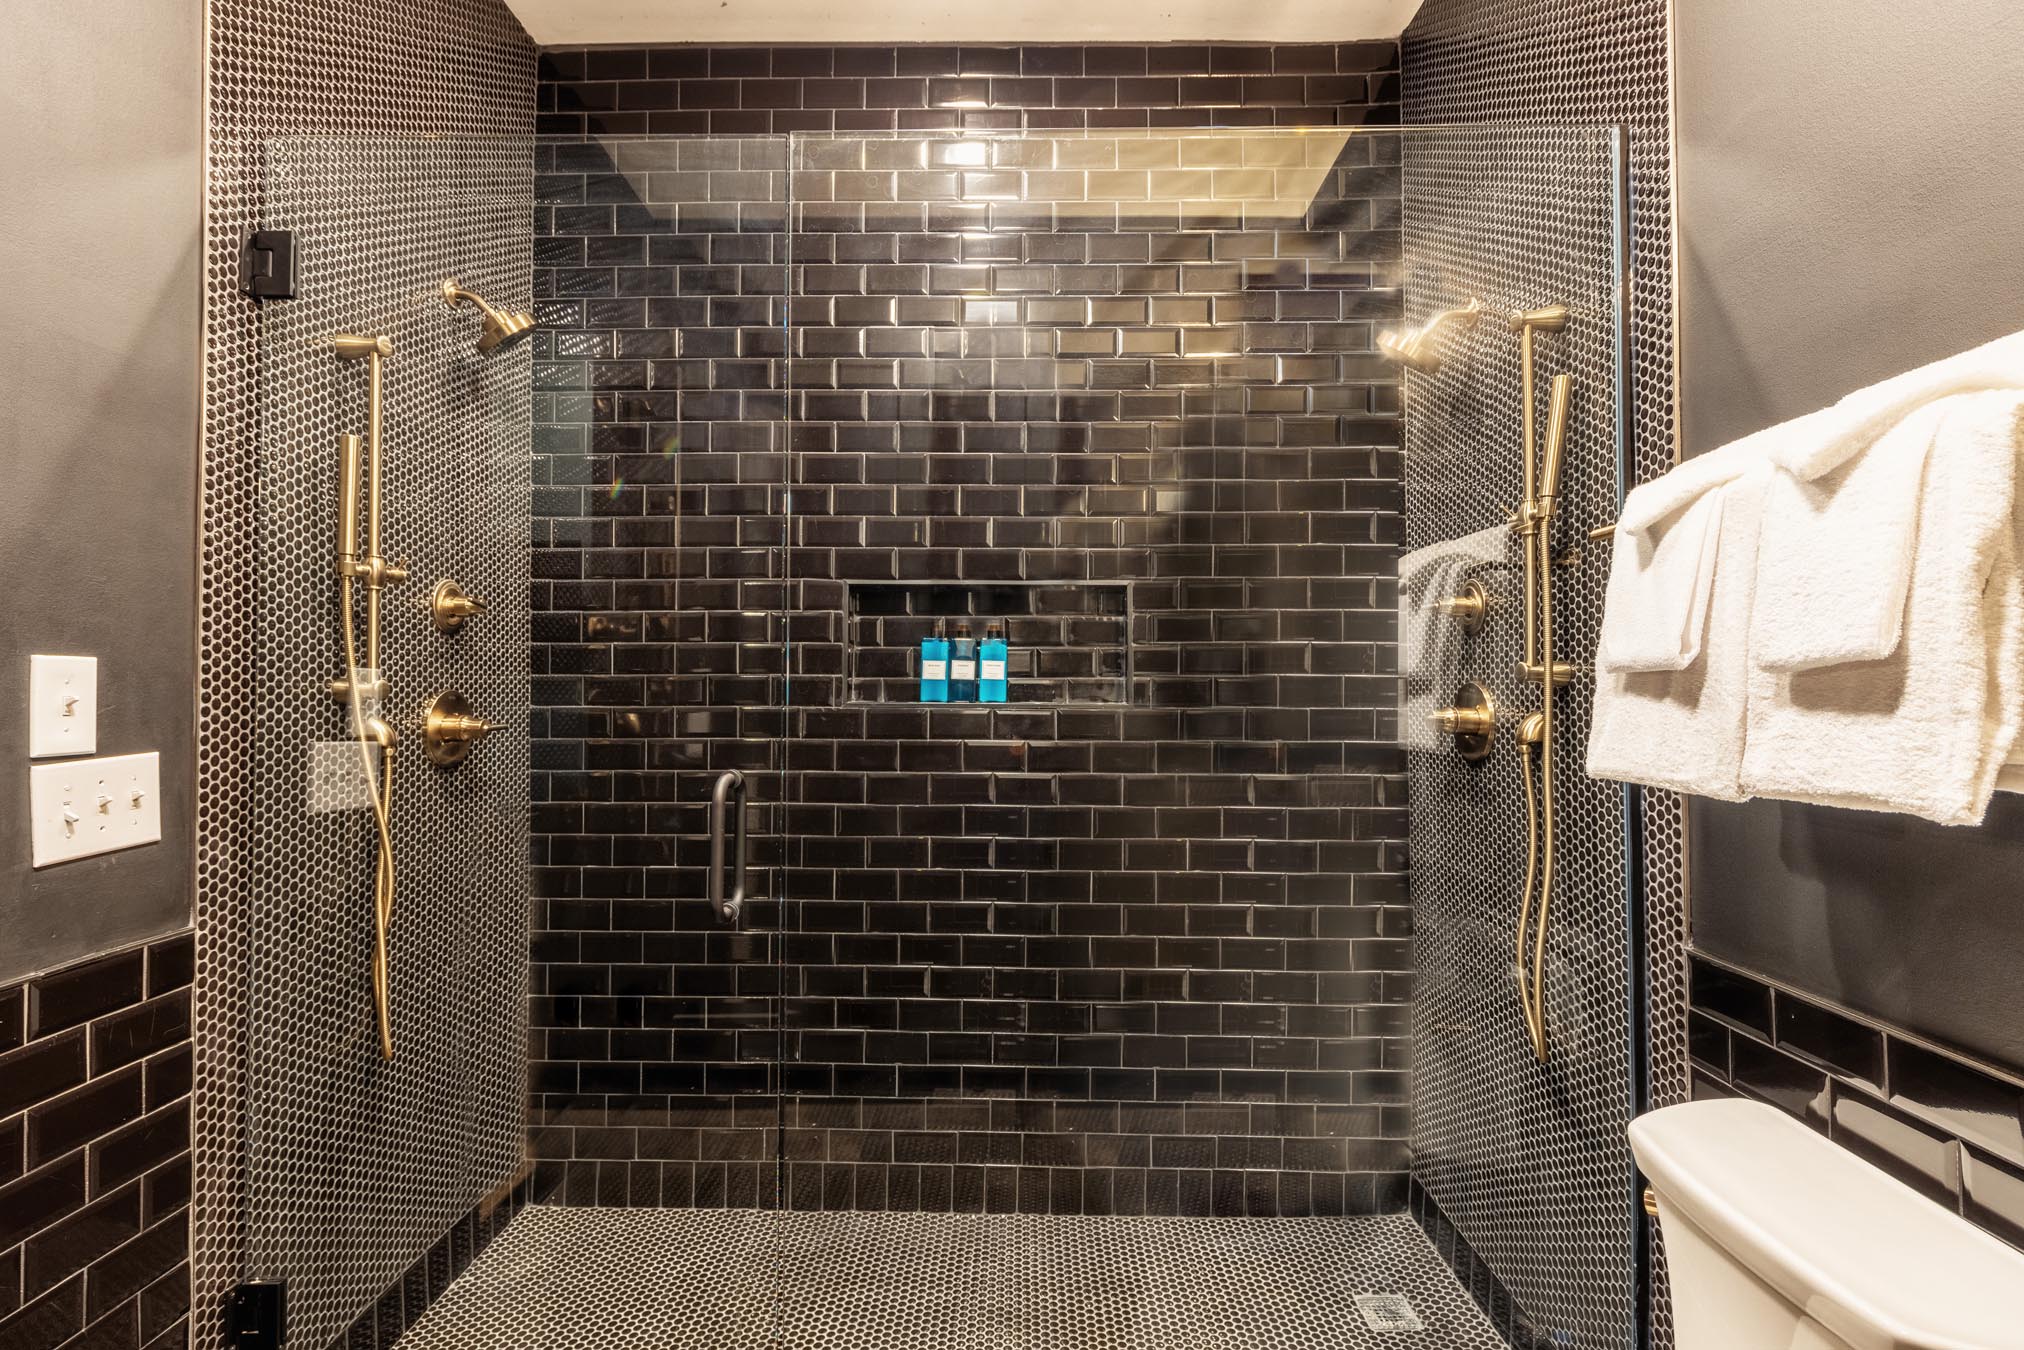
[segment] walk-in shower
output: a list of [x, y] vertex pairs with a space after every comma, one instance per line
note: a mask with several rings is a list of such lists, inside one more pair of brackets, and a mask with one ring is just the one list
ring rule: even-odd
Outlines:
[[[247, 836], [254, 887], [244, 953], [243, 1127], [200, 1125], [245, 1159], [243, 1224], [200, 1279], [285, 1281], [292, 1350], [383, 1341], [390, 1316], [415, 1346], [784, 1344], [1495, 1345], [1498, 1333], [1614, 1350], [1633, 1332], [1636, 1213], [1626, 1148], [1634, 1057], [1622, 818], [1552, 772], [1552, 741], [1581, 733], [1595, 580], [1566, 543], [1614, 514], [1622, 399], [1620, 151], [1609, 129], [1134, 126], [851, 134], [268, 142], [262, 226], [297, 238], [304, 298], [263, 310], [258, 489], [257, 778], [275, 814]], [[385, 524], [433, 590], [384, 610], [389, 730], [460, 752], [384, 758], [384, 817], [325, 783], [317, 746], [343, 734], [307, 670], [331, 660], [329, 445], [360, 392], [326, 335], [363, 326], [388, 336]], [[922, 644], [965, 624], [1003, 644], [1004, 703], [922, 701]], [[374, 854], [400, 858], [401, 910], [375, 963]], [[1464, 685], [1481, 693], [1473, 758], [1434, 722]], [[1546, 145], [1559, 178], [1519, 182], [1498, 167]], [[380, 184], [408, 221], [365, 216], [353, 184]], [[482, 312], [478, 351], [442, 303]]]

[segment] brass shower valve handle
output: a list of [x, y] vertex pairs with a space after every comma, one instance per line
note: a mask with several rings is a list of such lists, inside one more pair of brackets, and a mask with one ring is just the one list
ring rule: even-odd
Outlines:
[[1442, 613], [1456, 620], [1466, 633], [1473, 634], [1481, 630], [1488, 612], [1488, 597], [1482, 586], [1474, 581], [1468, 583], [1457, 593], [1438, 601], [1438, 607]]
[[1486, 758], [1494, 745], [1497, 727], [1497, 712], [1495, 702], [1490, 692], [1471, 682], [1459, 688], [1451, 705], [1438, 709], [1429, 714], [1430, 723], [1455, 738], [1455, 751], [1466, 760], [1474, 761]]
[[447, 632], [456, 630], [470, 617], [487, 614], [488, 606], [484, 600], [471, 595], [455, 580], [446, 578], [438, 583], [431, 595], [429, 606], [434, 626], [438, 631]]
[[1495, 734], [1495, 717], [1486, 708], [1452, 706], [1439, 709], [1430, 715], [1432, 721], [1444, 731], [1454, 735], [1485, 736]]
[[424, 746], [429, 759], [440, 766], [451, 767], [461, 763], [476, 745], [499, 727], [473, 713], [467, 699], [460, 693], [449, 691], [438, 696], [424, 711]]

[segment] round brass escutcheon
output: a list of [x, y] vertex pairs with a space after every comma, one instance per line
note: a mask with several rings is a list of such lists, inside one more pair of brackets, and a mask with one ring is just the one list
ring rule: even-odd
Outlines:
[[1429, 720], [1454, 736], [1456, 752], [1466, 760], [1475, 761], [1487, 758], [1494, 744], [1496, 733], [1496, 709], [1493, 697], [1486, 689], [1472, 682], [1463, 685], [1458, 691], [1452, 704], [1431, 714]]
[[438, 696], [424, 709], [424, 747], [428, 758], [438, 766], [453, 767], [462, 763], [476, 744], [496, 729], [496, 725], [472, 714], [469, 702], [460, 692], [448, 691]]

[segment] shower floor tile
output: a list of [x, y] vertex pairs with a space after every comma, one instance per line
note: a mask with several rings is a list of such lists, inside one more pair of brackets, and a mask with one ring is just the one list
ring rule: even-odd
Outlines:
[[[405, 1350], [1053, 1350], [1502, 1350], [1503, 1343], [1410, 1218], [1238, 1219], [530, 1207], [525, 1209], [398, 1343]], [[1405, 1294], [1424, 1330], [1370, 1331], [1355, 1301], [1360, 1294]]]

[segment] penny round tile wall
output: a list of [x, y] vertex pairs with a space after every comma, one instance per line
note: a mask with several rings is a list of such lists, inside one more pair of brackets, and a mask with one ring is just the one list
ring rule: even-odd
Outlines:
[[[368, 7], [216, 0], [210, 5], [200, 652], [193, 1332], [199, 1348], [221, 1343], [223, 1298], [237, 1280], [262, 1273], [296, 1275], [292, 1345], [319, 1347], [337, 1335], [490, 1188], [509, 1180], [525, 1089], [516, 1069], [525, 1004], [508, 992], [523, 973], [525, 868], [524, 599], [526, 355], [508, 351], [487, 368], [468, 365], [473, 325], [427, 294], [440, 275], [472, 272], [509, 304], [527, 303], [528, 159], [502, 143], [445, 142], [404, 155], [388, 137], [504, 137], [531, 132], [534, 48], [498, 0], [397, 0]], [[329, 555], [335, 532], [336, 432], [364, 429], [360, 372], [336, 368], [322, 339], [340, 326], [394, 331], [398, 345], [390, 386], [388, 544], [430, 567], [469, 566], [495, 602], [492, 626], [449, 665], [425, 662], [412, 605], [421, 580], [393, 593], [386, 624], [408, 760], [398, 778], [408, 805], [396, 851], [408, 878], [394, 936], [406, 1058], [388, 1072], [371, 1066], [363, 967], [373, 855], [357, 814], [311, 817], [295, 774], [308, 739], [339, 739], [344, 720], [317, 686], [340, 666]], [[269, 137], [351, 137], [361, 160], [299, 166], [290, 206], [307, 252], [295, 312], [260, 308], [239, 293], [239, 247], [278, 204], [267, 175]], [[428, 680], [469, 682], [509, 724], [470, 779], [432, 782], [411, 722]], [[430, 1031], [424, 989], [454, 1000], [460, 960], [497, 963], [480, 996]], [[376, 1216], [331, 1251], [337, 1213]], [[434, 1148], [443, 1112], [476, 1135]], [[272, 1109], [249, 1099], [249, 1059]]]
[[[1673, 232], [1668, 16], [1665, 0], [1427, 0], [1402, 39], [1405, 116], [1411, 122], [1619, 123], [1627, 130], [1631, 237], [1628, 300], [1631, 365], [1626, 397], [1631, 435], [1627, 487], [1664, 473], [1675, 460], [1672, 266]], [[1622, 972], [1645, 995], [1638, 1004], [1647, 1101], [1631, 1103], [1632, 1110], [1684, 1100], [1687, 1089], [1684, 846], [1680, 799], [1670, 794], [1642, 791], [1627, 801], [1638, 838], [1643, 967]], [[1662, 1249], [1654, 1229], [1649, 1311], [1653, 1344], [1672, 1344]], [[1623, 1249], [1632, 1246], [1629, 1228], [1640, 1221], [1631, 1196], [1625, 1196]], [[1457, 1218], [1472, 1243], [1482, 1231]]]

